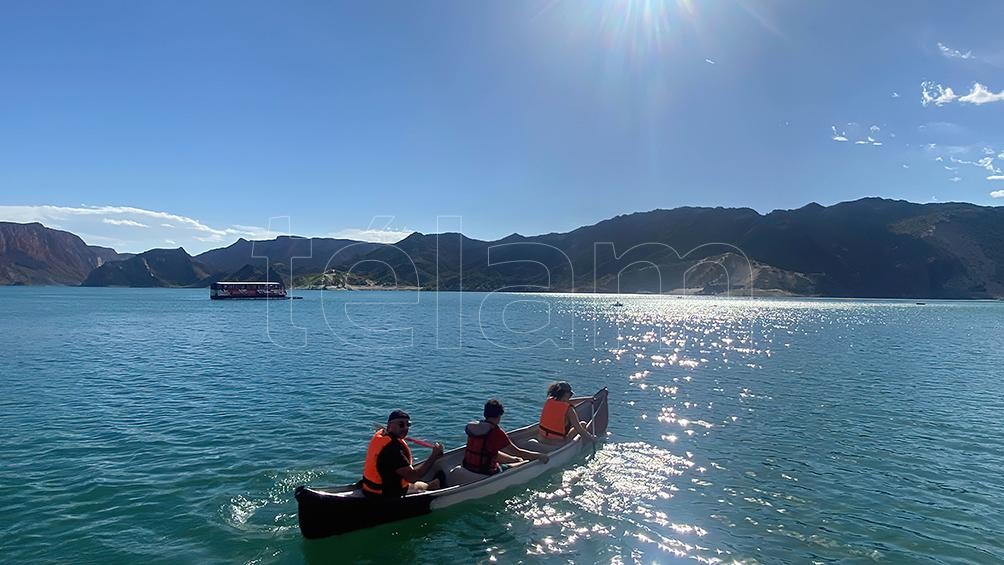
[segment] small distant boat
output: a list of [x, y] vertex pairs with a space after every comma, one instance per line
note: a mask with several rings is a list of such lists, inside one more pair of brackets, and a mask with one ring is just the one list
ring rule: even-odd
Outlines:
[[914, 304], [919, 305], [926, 305], [926, 303], [924, 302], [917, 302]]
[[[568, 464], [582, 452], [587, 442], [577, 436], [571, 440], [548, 452], [549, 460], [546, 464], [539, 461], [531, 461], [490, 476], [475, 475], [463, 469], [460, 464], [463, 459], [465, 447], [449, 450], [421, 480], [426, 481], [438, 478], [445, 487], [438, 490], [410, 494], [400, 498], [387, 499], [366, 496], [361, 489], [361, 482], [336, 488], [316, 489], [299, 485], [294, 492], [298, 507], [299, 528], [306, 539], [321, 538], [422, 515], [466, 501], [482, 498], [521, 484]], [[591, 398], [574, 405], [580, 419], [592, 424], [589, 428], [600, 438], [605, 434], [608, 420], [607, 388], [603, 388]], [[513, 443], [525, 449], [540, 450], [542, 446], [528, 441], [537, 438], [538, 424], [507, 432]]]
[[210, 284], [210, 299], [285, 299], [289, 298], [282, 282], [236, 281], [223, 281]]
[[616, 302], [611, 306], [616, 307], [623, 307], [624, 305], [624, 304], [618, 301], [619, 302]]

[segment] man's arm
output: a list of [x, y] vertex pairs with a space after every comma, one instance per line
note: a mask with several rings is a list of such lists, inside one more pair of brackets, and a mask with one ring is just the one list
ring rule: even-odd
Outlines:
[[590, 441], [595, 441], [596, 437], [588, 431], [579, 419], [576, 412], [570, 406], [569, 409], [566, 413], [566, 419], [576, 431], [586, 439]]
[[498, 454], [498, 459], [499, 463], [510, 464], [518, 463], [522, 461], [521, 457], [514, 456], [509, 454], [504, 451], [500, 451]]
[[432, 453], [418, 468], [408, 465], [399, 468], [395, 471], [399, 476], [412, 483], [422, 480], [438, 459], [442, 458], [443, 452], [442, 444], [436, 443], [433, 448]]
[[[499, 452], [499, 461], [503, 463], [515, 463], [520, 461], [520, 458], [530, 460], [540, 460], [546, 464], [550, 458], [547, 454], [533, 451], [525, 450], [514, 445], [511, 444], [503, 450]], [[503, 460], [503, 456], [505, 456], [508, 460]]]

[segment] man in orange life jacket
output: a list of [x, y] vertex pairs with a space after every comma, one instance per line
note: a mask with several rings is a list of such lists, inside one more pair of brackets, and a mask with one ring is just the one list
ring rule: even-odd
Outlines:
[[514, 445], [508, 436], [499, 426], [501, 417], [504, 413], [504, 408], [498, 400], [492, 398], [484, 406], [484, 421], [469, 423], [465, 430], [468, 437], [463, 463], [463, 467], [471, 472], [488, 475], [499, 473], [502, 469], [499, 463], [512, 464], [520, 464], [530, 460], [539, 460], [546, 464], [549, 460], [547, 454], [522, 449]]
[[596, 437], [587, 430], [585, 422], [580, 421], [572, 403], [576, 401], [590, 399], [590, 397], [573, 398], [571, 385], [565, 381], [557, 381], [548, 386], [548, 395], [541, 413], [538, 431], [538, 438], [552, 443], [562, 442], [569, 438], [573, 428], [588, 441], [595, 441]]
[[434, 444], [431, 456], [417, 468], [412, 466], [413, 461], [410, 449], [405, 442], [410, 426], [410, 416], [402, 410], [394, 410], [389, 416], [386, 428], [377, 431], [372, 438], [367, 450], [362, 483], [364, 493], [371, 496], [399, 497], [412, 492], [439, 489], [439, 480], [434, 480], [427, 483], [420, 480], [443, 454], [443, 446], [438, 443]]

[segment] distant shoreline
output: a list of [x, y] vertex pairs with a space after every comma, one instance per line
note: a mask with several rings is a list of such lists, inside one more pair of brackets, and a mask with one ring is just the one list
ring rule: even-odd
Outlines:
[[[316, 287], [288, 287], [289, 292], [300, 291], [345, 292], [371, 291], [384, 292], [388, 291], [469, 293], [489, 293], [557, 295], [561, 294], [586, 296], [629, 297], [669, 297], [734, 298], [781, 298], [835, 300], [885, 300], [908, 301], [956, 301], [979, 302], [997, 302], [1004, 301], [1004, 297], [971, 298], [967, 297], [946, 298], [942, 297], [862, 297], [807, 295], [800, 295], [774, 289], [762, 291], [754, 291], [753, 295], [743, 292], [728, 294], [703, 294], [699, 292], [691, 292], [685, 293], [680, 289], [665, 293], [638, 293], [592, 292], [561, 290], [504, 290], [500, 291], [478, 290], [439, 290], [408, 286], [393, 287], [387, 286], [349, 285], [349, 288], [337, 287], [320, 288]], [[118, 286], [42, 285], [0, 285], [7, 288], [103, 288], [126, 289], [160, 289], [205, 290], [209, 287], [140, 287]]]

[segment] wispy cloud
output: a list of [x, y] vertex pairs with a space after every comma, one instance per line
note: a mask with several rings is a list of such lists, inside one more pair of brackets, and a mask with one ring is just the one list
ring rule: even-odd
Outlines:
[[934, 122], [928, 122], [917, 127], [919, 132], [924, 133], [932, 133], [953, 135], [958, 134], [964, 131], [964, 128], [955, 123], [943, 121], [938, 121]]
[[330, 237], [378, 243], [395, 243], [402, 240], [412, 234], [414, 231], [406, 230], [376, 229], [354, 229], [350, 228], [331, 234]]
[[956, 176], [949, 179], [951, 182], [958, 182], [962, 180], [962, 178], [957, 176]]
[[940, 84], [936, 84], [930, 81], [921, 82], [922, 92], [922, 105], [926, 107], [931, 104], [939, 106], [952, 102], [958, 97], [950, 87], [944, 87]]
[[105, 218], [102, 219], [102, 223], [110, 225], [123, 226], [135, 227], [142, 228], [149, 228], [149, 226], [145, 224], [136, 221], [125, 219], [120, 220], [116, 219]]
[[[831, 125], [832, 140], [840, 142], [847, 142], [854, 138], [853, 145], [859, 145], [883, 146], [884, 142], [876, 137], [882, 132], [880, 127], [876, 125], [872, 125], [867, 128], [857, 122], [848, 122], [846, 125], [846, 131], [843, 129], [838, 130], [835, 125]], [[888, 133], [889, 137], [894, 137], [894, 134]]]
[[[251, 226], [214, 227], [194, 218], [172, 213], [126, 206], [77, 206], [31, 205], [25, 206], [0, 206], [0, 220], [25, 223], [38, 222], [48, 226], [56, 226], [79, 235], [89, 242], [113, 243], [119, 251], [137, 252], [159, 246], [168, 239], [180, 242], [188, 248], [201, 251], [213, 244], [227, 243], [239, 236], [263, 238], [276, 237], [265, 229]], [[141, 230], [121, 230], [120, 227], [145, 228]]]
[[926, 81], [921, 84], [922, 90], [921, 102], [924, 107], [933, 104], [939, 107], [956, 101], [967, 104], [981, 105], [994, 102], [1004, 101], [1004, 90], [996, 93], [991, 91], [987, 86], [979, 82], [975, 82], [968, 93], [961, 96], [956, 94], [953, 89], [930, 81]]
[[713, 60], [708, 58], [707, 57], [704, 61], [709, 64], [714, 65], [717, 63]]
[[937, 45], [940, 52], [947, 58], [956, 58], [968, 60], [975, 58], [971, 51], [961, 52], [961, 51], [950, 47], [939, 41]]
[[894, 98], [899, 98], [900, 96], [901, 95], [897, 92], [893, 91], [891, 94], [891, 97]]
[[996, 181], [1000, 180], [1004, 180], [1004, 175], [992, 175], [987, 177], [987, 180]]
[[1001, 172], [1000, 168], [993, 164], [993, 157], [985, 157], [976, 161], [977, 165], [995, 174], [1000, 174]]
[[986, 156], [976, 160], [960, 159], [950, 155], [950, 161], [953, 163], [979, 167], [994, 175], [1001, 174], [1001, 170], [994, 162], [994, 158], [991, 156]]

